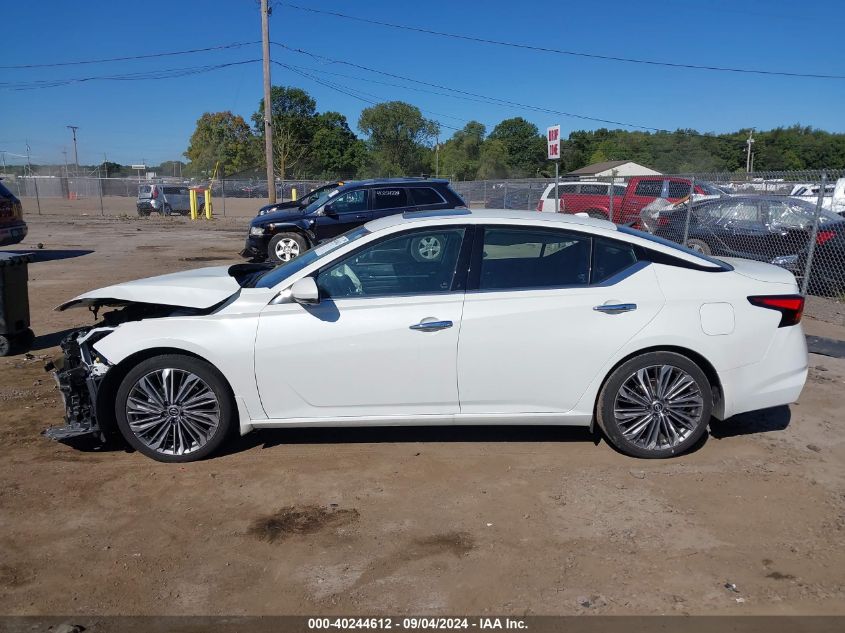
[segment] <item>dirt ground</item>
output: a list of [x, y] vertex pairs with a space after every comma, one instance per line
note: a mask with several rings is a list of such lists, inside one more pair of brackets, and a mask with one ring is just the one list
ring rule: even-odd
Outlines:
[[[191, 225], [187, 220], [30, 216], [30, 234], [22, 248], [44, 245], [30, 271], [32, 325], [39, 337], [31, 356], [0, 358], [0, 614], [538, 614], [845, 614], [845, 436], [842, 401], [845, 361], [812, 355], [810, 379], [798, 404], [713, 424], [711, 436], [693, 453], [667, 461], [639, 461], [620, 455], [585, 431], [550, 428], [301, 429], [262, 431], [242, 438], [222, 456], [195, 464], [165, 465], [120, 449], [103, 451], [84, 443], [72, 447], [44, 439], [42, 429], [62, 422], [58, 394], [42, 366], [64, 331], [90, 321], [87, 311], [52, 312], [52, 307], [86, 290], [127, 279], [238, 260], [246, 219], [229, 219]], [[844, 325], [820, 309], [820, 318], [806, 318], [808, 332], [845, 339]]]

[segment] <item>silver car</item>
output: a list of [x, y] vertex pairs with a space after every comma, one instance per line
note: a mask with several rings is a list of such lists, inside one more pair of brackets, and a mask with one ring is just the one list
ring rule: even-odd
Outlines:
[[[187, 186], [181, 185], [151, 184], [140, 185], [136, 205], [139, 216], [147, 216], [154, 211], [163, 215], [180, 214], [186, 214], [190, 212], [190, 190]], [[198, 212], [204, 212], [204, 200], [199, 195], [198, 204]]]

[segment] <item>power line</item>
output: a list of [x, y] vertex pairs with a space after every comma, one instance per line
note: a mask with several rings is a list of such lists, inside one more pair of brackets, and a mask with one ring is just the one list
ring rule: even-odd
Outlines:
[[173, 56], [239, 48], [245, 46], [261, 43], [256, 41], [227, 44], [203, 48], [138, 55], [102, 59], [47, 63], [16, 65], [0, 65], [0, 69], [27, 69], [69, 66], [136, 60]]
[[708, 65], [687, 64], [598, 54], [539, 46], [521, 43], [504, 41], [461, 34], [437, 31], [430, 29], [392, 23], [349, 15], [338, 12], [318, 9], [283, 2], [279, 5], [302, 11], [325, 15], [381, 26], [449, 38], [534, 51], [586, 58], [673, 68], [761, 75], [816, 79], [843, 80], [845, 75], [836, 75], [728, 67]]
[[131, 81], [152, 80], [176, 78], [199, 74], [213, 71], [234, 66], [256, 63], [259, 59], [247, 60], [217, 64], [191, 67], [175, 68], [111, 75], [104, 75], [65, 79], [40, 80], [29, 82], [0, 82], [0, 89], [18, 90], [16, 91], [50, 88], [79, 83], [95, 81]]

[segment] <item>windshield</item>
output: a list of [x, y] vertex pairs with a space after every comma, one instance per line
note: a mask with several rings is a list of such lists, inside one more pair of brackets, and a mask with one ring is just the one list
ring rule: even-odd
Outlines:
[[255, 281], [255, 287], [262, 288], [270, 288], [277, 285], [285, 279], [298, 272], [317, 260], [334, 251], [344, 245], [362, 238], [371, 232], [363, 226], [360, 226], [345, 233], [330, 241], [317, 246], [301, 255], [266, 272]]
[[710, 195], [721, 196], [727, 193], [722, 189], [712, 183], [706, 182], [700, 182], [696, 184], [698, 184], [704, 192], [705, 195]]
[[322, 201], [326, 200], [333, 189], [337, 189], [341, 185], [337, 183], [330, 183], [314, 190], [301, 198], [299, 206], [302, 207], [306, 207], [318, 201]]

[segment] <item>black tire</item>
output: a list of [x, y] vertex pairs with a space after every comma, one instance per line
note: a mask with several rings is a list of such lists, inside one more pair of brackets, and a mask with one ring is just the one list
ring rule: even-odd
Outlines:
[[689, 248], [706, 256], [712, 256], [712, 250], [708, 244], [704, 241], [696, 238], [692, 238], [687, 240], [686, 245]]
[[608, 220], [608, 215], [604, 212], [600, 210], [594, 209], [586, 210], [586, 214], [590, 217], [596, 219]]
[[12, 342], [9, 337], [4, 335], [0, 335], [0, 357], [6, 356], [10, 353], [12, 346]]
[[[115, 397], [115, 417], [120, 433], [131, 446], [145, 455], [160, 462], [181, 463], [200, 460], [214, 453], [226, 439], [239, 420], [229, 386], [218, 370], [204, 360], [177, 354], [167, 354], [146, 359], [130, 370], [121, 382]], [[149, 445], [131, 429], [127, 407], [129, 398], [138, 383], [146, 376], [155, 385], [156, 373], [165, 369], [175, 370], [184, 374], [192, 374], [203, 383], [200, 387], [209, 389], [216, 400], [217, 426], [204, 438], [204, 443], [195, 442], [185, 432], [184, 437], [193, 441], [188, 451], [174, 451], [169, 448], [168, 440], [162, 450], [157, 450]], [[178, 424], [171, 417], [154, 428], [163, 429], [166, 424], [172, 425], [165, 432], [165, 439], [174, 437], [174, 425], [181, 425], [181, 410]], [[166, 409], [162, 409], [162, 417], [169, 415], [168, 411], [180, 403], [176, 397], [176, 403], [165, 403]], [[153, 400], [149, 399], [145, 405], [157, 407]]]
[[171, 216], [172, 214], [172, 209], [169, 205], [165, 205], [162, 207], [162, 211], [163, 215], [167, 216]]
[[[293, 232], [284, 232], [276, 235], [268, 242], [267, 259], [274, 264], [284, 263], [297, 257], [308, 249], [308, 245], [305, 239], [297, 233]], [[281, 252], [286, 248], [286, 252]]]
[[[712, 411], [712, 390], [706, 375], [698, 365], [685, 356], [672, 352], [648, 352], [630, 359], [615, 369], [606, 380], [599, 394], [596, 408], [598, 424], [608, 441], [621, 452], [632, 457], [645, 458], [664, 458], [682, 454], [698, 442], [707, 429]], [[658, 415], [660, 421], [656, 422], [659, 433], [653, 446], [645, 446], [625, 436], [622, 425], [627, 423], [620, 420], [616, 412], [618, 397], [624, 398], [620, 391], [627, 380], [635, 378], [639, 370], [646, 369], [647, 374], [657, 376], [660, 367], [670, 367], [676, 371], [675, 376], [685, 375], [692, 379], [700, 397], [700, 404], [683, 406], [690, 408], [685, 413], [695, 410], [698, 415], [690, 415], [698, 421], [689, 429], [682, 430], [677, 442], [660, 440], [669, 435], [662, 432], [664, 416], [677, 429], [677, 425], [669, 410], [676, 410], [674, 405], [667, 406], [664, 400], [660, 398], [661, 406], [657, 410], [655, 402], [642, 409], [648, 409], [648, 415]], [[629, 423], [627, 431], [630, 435], [636, 426], [644, 424], [638, 420]], [[640, 390], [636, 395], [644, 395], [645, 391]], [[686, 387], [681, 393], [688, 393]], [[628, 416], [637, 416], [635, 412]], [[646, 428], [655, 428], [650, 424]]]

